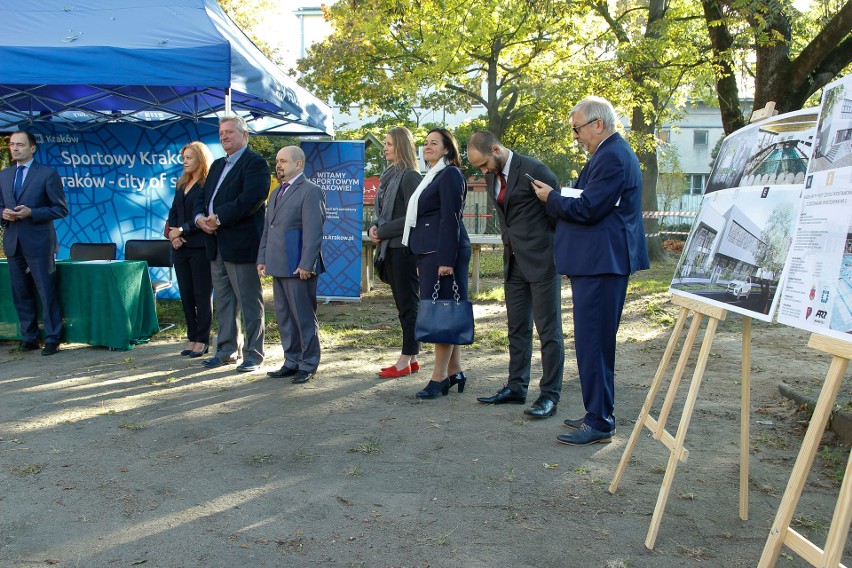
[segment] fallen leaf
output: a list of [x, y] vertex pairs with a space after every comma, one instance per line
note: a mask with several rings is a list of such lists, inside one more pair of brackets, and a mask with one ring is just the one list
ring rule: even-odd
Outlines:
[[543, 463], [543, 467], [547, 469], [553, 469], [557, 468], [559, 464], [553, 464]]

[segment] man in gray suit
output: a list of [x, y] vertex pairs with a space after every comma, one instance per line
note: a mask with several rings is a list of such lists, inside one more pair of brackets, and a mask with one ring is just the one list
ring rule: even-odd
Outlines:
[[276, 156], [276, 174], [281, 184], [271, 195], [257, 258], [257, 270], [261, 277], [268, 275], [273, 277], [274, 304], [285, 361], [279, 370], [267, 372], [269, 376], [277, 378], [289, 377], [292, 384], [306, 383], [314, 376], [320, 360], [320, 349], [316, 311], [317, 276], [324, 271], [321, 247], [325, 217], [325, 197], [321, 188], [304, 177], [305, 153], [295, 145], [281, 148]]
[[53, 221], [65, 217], [68, 211], [61, 179], [55, 170], [34, 161], [33, 155], [36, 150], [36, 139], [30, 132], [20, 131], [12, 134], [8, 143], [14, 164], [0, 172], [0, 209], [2, 213], [0, 224], [4, 229], [3, 245], [8, 262], [13, 299], [20, 322], [22, 341], [16, 349], [23, 351], [39, 349], [36, 295], [40, 298], [46, 336], [42, 355], [51, 355], [58, 352], [62, 329], [61, 311], [57, 295], [55, 255], [59, 248]]
[[524, 413], [537, 419], [555, 415], [562, 387], [564, 363], [564, 347], [561, 316], [561, 282], [555, 266], [553, 240], [555, 218], [547, 214], [525, 174], [539, 180], [548, 180], [550, 187], [558, 187], [557, 180], [549, 168], [538, 160], [515, 153], [501, 145], [496, 136], [489, 131], [478, 131], [471, 136], [467, 150], [468, 161], [485, 174], [487, 193], [497, 212], [504, 246], [504, 284], [507, 312], [510, 359], [507, 384], [493, 396], [477, 398], [484, 404], [525, 403], [530, 379], [533, 321], [540, 339], [542, 372], [539, 398]]

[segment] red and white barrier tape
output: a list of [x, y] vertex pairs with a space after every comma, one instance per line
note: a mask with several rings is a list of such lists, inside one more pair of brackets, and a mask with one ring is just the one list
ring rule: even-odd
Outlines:
[[697, 212], [687, 211], [644, 211], [643, 214], [643, 218], [653, 218], [670, 216], [673, 217], [693, 217], [697, 215]]

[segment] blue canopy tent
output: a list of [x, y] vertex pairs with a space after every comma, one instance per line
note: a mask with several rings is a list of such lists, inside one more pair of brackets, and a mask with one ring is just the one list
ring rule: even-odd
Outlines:
[[150, 0], [42, 0], [29, 4], [3, 2], [0, 12], [4, 32], [0, 52], [0, 130], [15, 130], [40, 121], [50, 121], [79, 131], [107, 123], [130, 122], [153, 128], [182, 119], [215, 123], [217, 113], [233, 112], [242, 115], [256, 134], [333, 135], [332, 111], [268, 60], [213, 0]]

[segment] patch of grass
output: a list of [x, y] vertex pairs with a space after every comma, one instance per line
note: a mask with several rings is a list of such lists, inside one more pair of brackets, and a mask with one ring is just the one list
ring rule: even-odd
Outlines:
[[272, 455], [268, 454], [263, 454], [261, 455], [256, 455], [251, 458], [250, 463], [253, 465], [261, 465], [267, 463], [271, 463], [272, 459]]
[[627, 294], [629, 298], [654, 294], [661, 294], [668, 291], [674, 271], [677, 265], [678, 257], [672, 255], [668, 255], [661, 261], [656, 261], [652, 263], [650, 269], [641, 271], [631, 276], [628, 286]]
[[514, 482], [517, 478], [514, 468], [510, 467], [506, 472], [503, 478], [505, 481], [510, 482]]
[[119, 424], [119, 428], [134, 431], [142, 430], [145, 426], [141, 423], [136, 423], [124, 422]]
[[11, 468], [11, 472], [15, 475], [20, 478], [24, 478], [28, 476], [37, 474], [41, 472], [43, 468], [42, 464], [26, 464], [19, 466], [15, 466]]
[[377, 440], [373, 439], [369, 439], [366, 441], [361, 443], [354, 447], [348, 449], [348, 452], [353, 453], [363, 453], [368, 454], [381, 452], [381, 443]]
[[504, 329], [482, 330], [475, 330], [474, 339], [474, 343], [471, 347], [474, 349], [496, 349], [503, 350], [507, 349], [509, 344], [507, 331]]
[[502, 285], [498, 285], [487, 289], [482, 290], [477, 294], [471, 294], [470, 297], [471, 301], [483, 303], [489, 302], [500, 303], [505, 303], [505, 291]]
[[607, 560], [605, 564], [605, 568], [628, 568], [629, 564], [627, 559], [623, 559], [617, 558], [619, 559]]
[[665, 308], [656, 301], [650, 300], [646, 303], [645, 310], [645, 316], [654, 321], [660, 325], [668, 327], [674, 325], [675, 319]]
[[398, 325], [398, 321], [390, 325], [382, 323], [377, 325], [372, 323], [358, 322], [354, 324], [345, 322], [340, 323], [320, 321], [319, 330], [320, 343], [325, 347], [342, 347], [364, 349], [370, 348], [383, 349], [398, 348], [402, 346], [402, 335]]
[[351, 477], [359, 477], [362, 473], [361, 469], [357, 466], [353, 466], [347, 471], [347, 475]]
[[765, 446], [778, 449], [787, 449], [789, 446], [789, 441], [785, 438], [778, 436], [774, 436], [764, 433], [751, 441], [751, 449], [754, 451], [759, 451], [761, 447]]
[[315, 459], [315, 455], [307, 451], [301, 449], [297, 449], [293, 455], [296, 460], [307, 464], [312, 463]]
[[791, 526], [797, 527], [808, 531], [812, 531], [823, 534], [826, 534], [826, 525], [822, 521], [811, 519], [805, 516], [797, 516], [792, 519]]
[[840, 445], [832, 446], [825, 444], [820, 449], [818, 454], [823, 461], [824, 466], [826, 470], [827, 475], [839, 484], [843, 481], [847, 459], [846, 457], [849, 450]]

